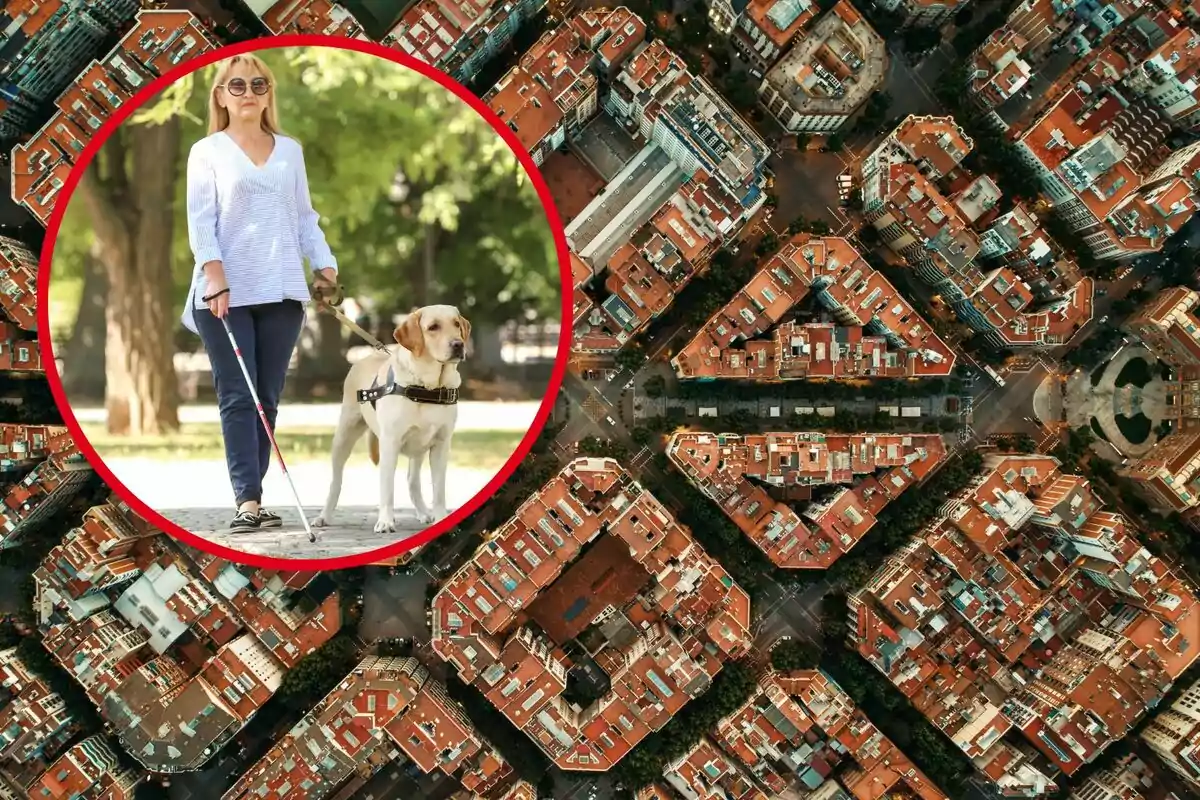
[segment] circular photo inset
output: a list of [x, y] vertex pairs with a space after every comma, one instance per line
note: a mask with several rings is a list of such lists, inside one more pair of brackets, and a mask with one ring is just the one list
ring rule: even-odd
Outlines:
[[138, 512], [194, 545], [245, 563], [328, 568], [375, 562], [420, 546], [476, 510], [524, 458], [551, 410], [567, 357], [565, 241], [545, 184], [513, 133], [461, 86], [404, 55], [364, 42], [318, 38], [320, 45], [258, 41], [207, 53], [151, 85], [97, 131], [62, 190], [51, 220], [39, 278], [39, 334], [52, 386], [67, 422], [94, 466]]

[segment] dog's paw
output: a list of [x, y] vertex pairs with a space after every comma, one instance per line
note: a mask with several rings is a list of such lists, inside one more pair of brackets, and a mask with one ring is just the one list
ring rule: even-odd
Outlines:
[[324, 515], [318, 515], [311, 523], [312, 527], [317, 528], [324, 528], [330, 526], [330, 520]]
[[428, 525], [434, 521], [434, 515], [426, 511], [415, 511], [414, 514], [417, 521], [422, 524]]
[[374, 532], [379, 533], [394, 533], [396, 529], [394, 519], [381, 517], [374, 525]]
[[448, 510], [442, 509], [434, 509], [432, 515], [432, 522], [439, 522], [446, 518], [449, 514]]

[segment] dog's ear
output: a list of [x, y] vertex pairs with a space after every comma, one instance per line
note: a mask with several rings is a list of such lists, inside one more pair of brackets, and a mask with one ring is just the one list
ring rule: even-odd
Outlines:
[[424, 335], [420, 323], [420, 311], [414, 309], [394, 331], [394, 338], [400, 345], [411, 352], [414, 357], [420, 357], [424, 351]]
[[459, 313], [458, 320], [464, 343], [469, 343], [470, 341], [471, 324], [465, 317], [460, 314]]

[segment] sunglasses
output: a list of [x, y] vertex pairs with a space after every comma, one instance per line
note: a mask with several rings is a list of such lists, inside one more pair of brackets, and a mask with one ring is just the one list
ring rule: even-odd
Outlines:
[[[233, 96], [238, 97], [243, 96], [246, 92], [248, 86], [246, 80], [239, 78], [234, 78], [226, 83], [219, 85], [219, 88], [223, 88]], [[267, 79], [260, 77], [256, 77], [249, 82], [249, 87], [253, 94], [257, 96], [265, 95], [270, 90], [270, 83]]]

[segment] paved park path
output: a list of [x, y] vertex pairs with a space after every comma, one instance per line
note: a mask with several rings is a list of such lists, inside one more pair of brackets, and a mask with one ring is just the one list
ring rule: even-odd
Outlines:
[[[459, 413], [456, 431], [480, 430], [527, 431], [535, 419], [540, 402], [517, 402], [503, 403], [464, 401], [459, 403]], [[288, 402], [280, 407], [276, 425], [281, 431], [291, 427], [325, 426], [335, 428], [341, 404], [331, 403], [297, 404]], [[184, 405], [179, 410], [179, 421], [183, 424], [211, 424], [220, 422], [216, 404], [204, 405]], [[80, 424], [103, 424], [107, 418], [104, 408], [71, 407]]]
[[[127, 488], [160, 514], [196, 535], [242, 552], [285, 558], [325, 558], [345, 556], [374, 550], [417, 534], [426, 527], [417, 521], [408, 495], [405, 458], [401, 458], [397, 468], [395, 496], [397, 532], [379, 535], [372, 530], [378, 514], [379, 479], [376, 468], [368, 462], [351, 462], [347, 465], [335, 525], [318, 531], [318, 542], [309, 544], [301, 524], [291, 490], [274, 460], [264, 485], [264, 505], [284, 518], [284, 528], [248, 534], [229, 534], [227, 530], [233, 511], [233, 498], [224, 460], [207, 459], [164, 460], [108, 457], [104, 462]], [[464, 401], [459, 408], [458, 431], [480, 430], [525, 431], [533, 424], [540, 402], [489, 403]], [[310, 521], [320, 513], [330, 484], [328, 458], [289, 463], [289, 470]], [[317, 404], [286, 404], [279, 409], [278, 427], [335, 427], [340, 404]], [[451, 512], [467, 502], [494, 477], [495, 471], [451, 466], [447, 478], [447, 502]], [[216, 405], [191, 405], [180, 408], [181, 424], [218, 423]], [[104, 409], [73, 409], [81, 424], [103, 424], [105, 417]], [[423, 475], [424, 495], [427, 505], [432, 505], [432, 490], [427, 463]]]
[[[244, 553], [282, 558], [309, 559], [342, 557], [378, 549], [415, 535], [425, 527], [413, 518], [411, 510], [399, 510], [396, 533], [382, 535], [374, 533], [373, 526], [377, 516], [377, 508], [361, 506], [339, 509], [340, 517], [333, 527], [313, 530], [318, 535], [315, 543], [309, 542], [294, 506], [275, 506], [276, 511], [284, 520], [284, 527], [252, 533], [227, 533], [231, 512], [223, 508], [161, 510], [164, 516], [189, 531], [208, 540]], [[310, 522], [320, 511], [320, 507], [312, 506], [305, 509]]]
[[[378, 535], [372, 529], [377, 517], [378, 473], [372, 464], [348, 464], [335, 525], [320, 531], [318, 543], [310, 545], [299, 520], [293, 496], [280, 470], [273, 464], [264, 484], [264, 505], [284, 518], [284, 528], [250, 534], [230, 534], [226, 531], [233, 512], [233, 500], [224, 461], [192, 460], [165, 462], [146, 459], [106, 459], [106, 463], [125, 486], [156, 511], [192, 533], [218, 543], [248, 553], [286, 558], [326, 558], [344, 556], [374, 550], [420, 532], [425, 526], [416, 521], [408, 495], [403, 457], [397, 471], [396, 491], [397, 533]], [[300, 462], [289, 467], [310, 521], [318, 515], [327, 495], [329, 466], [326, 462]], [[466, 503], [494, 477], [493, 470], [451, 469], [447, 477], [447, 501], [451, 511]], [[427, 468], [424, 477], [426, 503], [433, 499]]]

